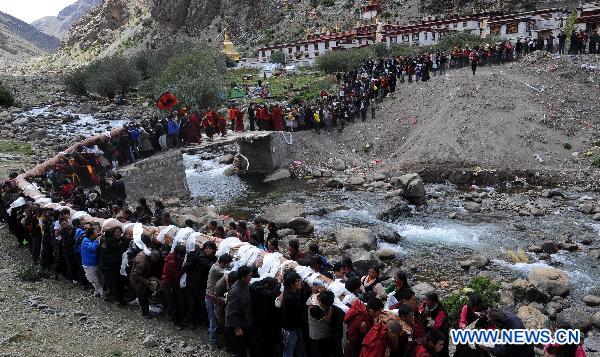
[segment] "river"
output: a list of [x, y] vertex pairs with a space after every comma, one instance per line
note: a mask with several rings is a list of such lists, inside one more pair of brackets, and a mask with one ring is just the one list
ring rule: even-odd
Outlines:
[[[488, 269], [511, 278], [526, 277], [528, 272], [535, 267], [555, 266], [565, 271], [573, 285], [572, 296], [581, 298], [600, 280], [600, 270], [597, 263], [592, 262], [586, 253], [559, 251], [549, 262], [537, 260], [534, 254], [529, 254], [530, 263], [511, 263], [506, 257], [506, 251], [521, 248], [526, 249], [529, 244], [513, 226], [516, 221], [524, 223], [524, 218], [505, 215], [481, 216], [465, 214], [458, 219], [449, 219], [443, 208], [450, 207], [461, 214], [464, 210], [453, 198], [461, 193], [454, 185], [426, 185], [426, 191], [448, 199], [439, 201], [429, 210], [415, 211], [411, 217], [393, 222], [385, 222], [378, 219], [376, 215], [386, 207], [386, 202], [377, 194], [364, 191], [333, 190], [304, 180], [286, 180], [264, 185], [261, 177], [243, 178], [235, 176], [227, 177], [222, 174], [227, 166], [214, 160], [202, 160], [198, 155], [185, 155], [184, 159], [188, 183], [192, 196], [212, 196], [214, 204], [220, 212], [236, 219], [251, 219], [262, 211], [265, 206], [288, 202], [303, 204], [309, 214], [308, 219], [315, 224], [315, 235], [324, 236], [344, 227], [371, 227], [384, 224], [405, 238], [397, 245], [380, 243], [380, 248], [393, 248], [399, 261], [409, 268], [414, 280], [434, 282], [447, 281], [450, 287], [465, 285], [470, 275], [460, 268], [458, 261], [468, 257], [474, 252], [480, 252], [492, 259]], [[551, 219], [526, 222], [536, 229], [550, 234], [567, 222], [562, 216], [556, 215]], [[580, 225], [584, 229], [600, 236], [600, 224], [591, 224], [585, 221], [573, 221], [569, 219], [568, 223]]]

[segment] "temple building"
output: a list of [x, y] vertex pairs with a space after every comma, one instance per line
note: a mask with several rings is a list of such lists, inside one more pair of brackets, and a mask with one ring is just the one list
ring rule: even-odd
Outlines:
[[578, 7], [577, 11], [579, 27], [583, 29], [588, 29], [592, 32], [596, 30], [600, 31], [600, 2], [596, 2], [583, 5]]
[[[467, 33], [483, 37], [491, 35], [514, 41], [520, 38], [537, 37], [539, 33], [543, 36], [552, 33], [555, 37], [563, 30], [570, 13], [567, 9], [556, 8], [545, 9], [511, 14], [506, 14], [495, 11], [488, 11], [465, 16], [455, 16], [447, 18], [441, 18], [429, 17], [418, 23], [403, 25], [382, 24], [376, 19], [374, 24], [362, 25], [358, 24], [355, 28], [345, 31], [330, 32], [326, 31], [316, 34], [309, 34], [306, 40], [267, 47], [259, 48], [259, 62], [269, 62], [271, 54], [276, 51], [283, 51], [291, 62], [312, 64], [316, 58], [329, 51], [367, 46], [378, 43], [418, 46], [434, 45], [444, 36], [450, 33]], [[596, 26], [600, 20], [600, 6], [580, 6], [578, 11], [580, 27], [584, 29]], [[375, 10], [375, 6], [379, 12], [379, 1], [370, 1], [369, 5], [362, 10]], [[582, 25], [582, 20], [586, 25]]]
[[233, 43], [230, 39], [227, 33], [225, 31], [224, 36], [223, 47], [222, 52], [226, 54], [230, 59], [236, 62], [240, 61], [241, 57], [240, 55], [235, 48]]

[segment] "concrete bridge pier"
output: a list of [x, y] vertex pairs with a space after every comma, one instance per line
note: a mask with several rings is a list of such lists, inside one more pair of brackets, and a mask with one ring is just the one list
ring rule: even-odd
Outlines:
[[287, 143], [282, 133], [278, 132], [274, 132], [269, 135], [257, 137], [248, 137], [238, 139], [239, 153], [245, 157], [249, 163], [249, 167], [245, 174], [253, 174], [268, 175], [280, 168], [288, 167], [292, 162], [294, 156], [292, 152], [295, 148]]

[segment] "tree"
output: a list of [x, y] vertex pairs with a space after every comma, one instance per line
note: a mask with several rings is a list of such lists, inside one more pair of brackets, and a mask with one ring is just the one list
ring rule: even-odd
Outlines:
[[285, 65], [286, 61], [286, 56], [284, 52], [282, 51], [276, 51], [272, 53], [270, 58], [270, 62], [273, 63]]
[[318, 68], [326, 73], [330, 74], [338, 72], [347, 72], [358, 67], [363, 60], [376, 57], [376, 56], [373, 50], [367, 47], [368, 48], [361, 48], [342, 50], [337, 50], [328, 52], [317, 59], [316, 64]]
[[90, 90], [108, 98], [112, 99], [119, 93], [124, 96], [128, 94], [139, 82], [141, 78], [141, 74], [129, 58], [127, 59], [121, 56], [113, 56], [97, 60], [87, 67], [88, 86]]
[[0, 82], [0, 107], [10, 107], [15, 105], [16, 103], [14, 97], [10, 91]]
[[565, 33], [568, 38], [570, 38], [574, 32], [575, 30], [578, 18], [577, 13], [576, 11], [573, 11], [567, 19], [565, 26]]
[[63, 82], [68, 92], [69, 92], [75, 95], [86, 95], [88, 91], [87, 88], [87, 79], [88, 81], [87, 75], [85, 71], [81, 69], [78, 69], [74, 71], [65, 75]]
[[170, 91], [185, 105], [198, 109], [203, 109], [219, 105], [223, 99], [222, 95], [225, 91], [225, 86], [223, 80], [226, 69], [225, 61], [221, 53], [212, 48], [203, 48], [199, 49], [191, 49], [178, 56], [175, 56], [171, 58], [158, 78], [154, 89], [155, 97], [166, 91]]

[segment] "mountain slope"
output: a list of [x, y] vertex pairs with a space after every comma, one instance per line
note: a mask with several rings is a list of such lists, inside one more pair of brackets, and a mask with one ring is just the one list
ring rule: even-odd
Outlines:
[[[307, 34], [325, 31], [347, 30], [354, 27], [359, 21], [361, 10], [370, 0], [336, 0], [332, 2], [309, 0], [279, 1], [268, 0], [104, 0], [101, 5], [93, 9], [72, 27], [61, 51], [61, 63], [72, 61], [86, 63], [98, 56], [105, 56], [117, 53], [128, 55], [144, 49], [150, 49], [181, 40], [188, 40], [219, 45], [224, 29], [228, 32], [236, 47], [243, 57], [253, 57], [257, 48], [305, 39]], [[428, 15], [457, 13], [462, 14], [493, 9], [510, 12], [535, 8], [545, 8], [556, 5], [565, 6], [575, 6], [552, 0], [381, 0], [381, 19], [389, 23], [404, 24], [418, 22]]]
[[53, 52], [58, 49], [60, 42], [56, 37], [50, 36], [41, 32], [34, 27], [12, 16], [2, 12], [0, 12], [0, 25], [4, 30], [13, 34], [18, 37], [47, 52]]
[[9, 65], [21, 64], [33, 57], [43, 56], [55, 51], [59, 45], [59, 40], [53, 37], [42, 33], [33, 27], [22, 21], [7, 14], [0, 12], [0, 66]]
[[92, 9], [102, 3], [102, 0], [80, 0], [62, 9], [57, 16], [47, 16], [33, 22], [32, 24], [35, 28], [44, 33], [60, 39], [64, 39], [72, 25], [75, 23]]

